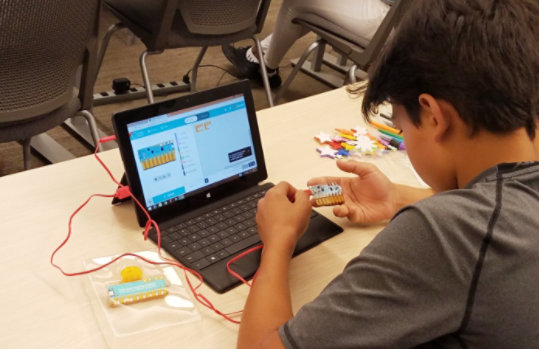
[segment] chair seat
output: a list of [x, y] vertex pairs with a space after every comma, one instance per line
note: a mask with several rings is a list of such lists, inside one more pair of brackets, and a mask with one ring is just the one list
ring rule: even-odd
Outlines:
[[312, 26], [312, 30], [316, 33], [330, 33], [337, 37], [343, 38], [344, 39], [351, 43], [354, 43], [364, 48], [369, 44], [369, 40], [358, 35], [340, 26], [336, 23], [330, 21], [318, 15], [310, 13], [299, 13], [293, 22], [297, 22], [301, 21], [309, 24]]
[[217, 46], [251, 38], [253, 33], [257, 31], [257, 25], [253, 24], [246, 29], [234, 33], [230, 33], [222, 35], [212, 35], [192, 33], [186, 26], [179, 11], [175, 11], [175, 14], [171, 30], [168, 34], [166, 43], [157, 44], [154, 35], [152, 33], [157, 25], [154, 21], [159, 18], [160, 10], [160, 3], [155, 1], [139, 0], [107, 0], [106, 4], [116, 16], [126, 23], [127, 27], [137, 35], [145, 45], [149, 51], [159, 51], [163, 49], [186, 47], [200, 47], [202, 42], [204, 46]]
[[227, 44], [242, 40], [251, 38], [254, 32], [256, 32], [256, 24], [246, 29], [233, 34], [219, 35], [211, 35], [195, 34], [188, 31], [184, 22], [177, 17], [181, 15], [177, 11], [172, 29], [168, 37], [168, 47], [200, 47], [202, 41], [205, 46], [215, 46]]
[[141, 30], [134, 33], [141, 38], [152, 34], [152, 25], [155, 20], [160, 14], [160, 1], [136, 0], [106, 0], [105, 5], [120, 18], [125, 21], [129, 20], [132, 25], [127, 25], [132, 31]]
[[63, 106], [49, 113], [41, 115], [31, 120], [26, 120], [16, 123], [11, 123], [8, 125], [0, 127], [0, 142], [7, 142], [23, 140], [44, 132], [62, 124], [64, 121], [73, 116], [80, 110], [81, 104], [79, 99], [75, 93], [74, 98]]

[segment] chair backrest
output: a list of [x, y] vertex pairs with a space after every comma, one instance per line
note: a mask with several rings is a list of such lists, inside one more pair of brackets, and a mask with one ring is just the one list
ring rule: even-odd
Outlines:
[[92, 92], [95, 72], [89, 72], [92, 68], [96, 55], [89, 52], [95, 53], [97, 48], [98, 17], [100, 9], [100, 0], [1, 0], [0, 5], [0, 123], [15, 123], [53, 111], [68, 102], [72, 98], [79, 68], [82, 66], [79, 96], [87, 108], [91, 105]]
[[322, 18], [309, 14], [304, 14], [293, 20], [293, 22], [306, 27], [321, 37], [332, 46], [345, 55], [351, 60], [360, 68], [365, 70], [368, 66], [378, 55], [393, 29], [397, 26], [404, 13], [413, 0], [396, 0], [384, 18], [371, 40], [366, 42], [348, 33], [343, 32], [333, 24]]

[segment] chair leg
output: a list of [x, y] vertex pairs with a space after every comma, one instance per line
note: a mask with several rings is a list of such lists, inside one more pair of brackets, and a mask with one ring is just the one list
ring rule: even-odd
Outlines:
[[314, 51], [313, 56], [310, 62], [311, 68], [312, 71], [316, 72], [320, 72], [322, 68], [325, 53], [326, 43], [323, 39], [323, 38], [317, 35], [316, 43], [317, 42], [318, 42], [318, 46], [317, 47]]
[[355, 73], [356, 73], [357, 65], [356, 66], [355, 64], [351, 66], [348, 72], [348, 75], [349, 83], [353, 83], [357, 82], [357, 79]]
[[203, 46], [200, 51], [192, 68], [192, 75], [190, 85], [190, 89], [191, 93], [196, 92], [196, 86], [198, 71], [198, 69], [207, 49], [207, 46]]
[[106, 33], [103, 39], [101, 46], [99, 50], [98, 57], [96, 72], [96, 79], [102, 64], [107, 47], [113, 34], [117, 31], [125, 27], [126, 26], [122, 23], [117, 23], [112, 25], [108, 28]]
[[99, 136], [95, 119], [94, 115], [89, 111], [87, 110], [82, 110], [78, 113], [82, 116], [87, 120], [90, 131], [90, 133], [95, 145], [97, 146], [98, 152], [102, 152], [102, 147], [100, 143], [99, 142]]
[[260, 55], [260, 64], [259, 64], [263, 82], [268, 101], [269, 107], [273, 107], [274, 103], [272, 95], [266, 68], [264, 59], [263, 54], [263, 52], [260, 41], [256, 36], [253, 36], [253, 39], [257, 47], [257, 49]]
[[279, 100], [287, 89], [293, 79], [298, 72], [301, 68], [308, 57], [313, 51], [319, 47], [321, 41], [317, 40], [310, 45], [304, 52], [296, 64], [294, 68], [283, 85], [282, 85], [274, 99], [274, 103], [277, 104]]
[[22, 140], [23, 152], [24, 170], [27, 170], [31, 168], [31, 149], [30, 145], [31, 141], [31, 137], [27, 139]]
[[147, 99], [149, 104], [153, 104], [154, 102], [154, 98], [151, 84], [149, 78], [146, 62], [146, 58], [148, 55], [159, 54], [163, 52], [164, 51], [150, 51], [146, 50], [141, 54], [140, 58], [140, 62], [141, 70], [145, 88], [146, 89]]

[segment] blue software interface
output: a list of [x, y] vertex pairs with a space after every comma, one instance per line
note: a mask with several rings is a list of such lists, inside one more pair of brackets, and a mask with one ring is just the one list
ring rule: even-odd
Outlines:
[[233, 97], [135, 122], [128, 124], [128, 130], [147, 209], [152, 210], [182, 199], [220, 183], [257, 171], [257, 165], [245, 101], [243, 95]]

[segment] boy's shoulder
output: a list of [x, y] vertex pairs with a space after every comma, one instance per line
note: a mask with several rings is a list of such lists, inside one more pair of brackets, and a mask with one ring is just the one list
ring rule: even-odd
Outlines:
[[428, 220], [440, 222], [455, 223], [466, 221], [483, 222], [489, 218], [498, 205], [503, 209], [502, 216], [526, 215], [532, 211], [539, 210], [539, 162], [526, 162], [524, 163], [505, 163], [489, 168], [477, 176], [464, 188], [445, 191], [434, 195], [402, 209], [399, 213], [404, 213], [408, 210], [415, 210]]

